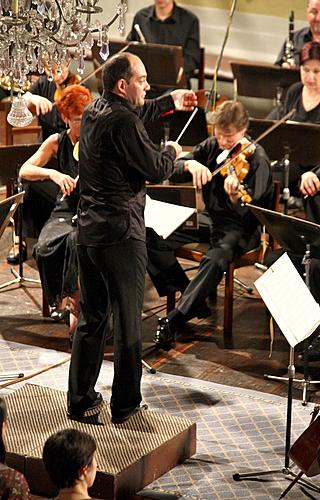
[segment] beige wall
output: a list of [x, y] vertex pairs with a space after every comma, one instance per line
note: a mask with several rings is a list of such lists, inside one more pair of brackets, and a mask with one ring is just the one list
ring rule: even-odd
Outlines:
[[[239, 12], [272, 16], [288, 18], [291, 10], [294, 10], [295, 18], [302, 20], [306, 17], [305, 10], [306, 12], [306, 0], [237, 0], [236, 9]], [[199, 6], [200, 7], [208, 7], [229, 10], [231, 5], [231, 0], [178, 0], [179, 4]]]

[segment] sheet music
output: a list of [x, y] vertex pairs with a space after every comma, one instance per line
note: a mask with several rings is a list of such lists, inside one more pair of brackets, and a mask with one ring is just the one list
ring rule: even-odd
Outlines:
[[188, 219], [196, 210], [195, 208], [187, 207], [154, 200], [147, 195], [146, 197], [145, 216], [145, 223], [146, 227], [151, 227], [161, 237], [165, 239]]
[[315, 300], [287, 254], [285, 253], [254, 283], [263, 300], [292, 348], [300, 342], [310, 336], [320, 323], [320, 306]]

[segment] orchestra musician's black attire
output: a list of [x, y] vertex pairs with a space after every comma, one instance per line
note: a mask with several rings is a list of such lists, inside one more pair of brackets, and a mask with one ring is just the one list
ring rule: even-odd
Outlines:
[[[202, 188], [204, 203], [211, 220], [211, 235], [210, 248], [205, 256], [201, 260], [197, 273], [184, 292], [176, 308], [170, 312], [167, 318], [160, 318], [158, 330], [154, 341], [160, 345], [166, 343], [166, 338], [173, 340], [175, 330], [178, 325], [196, 316], [202, 317], [206, 307], [205, 302], [206, 298], [215, 295], [217, 286], [221, 280], [229, 262], [237, 258], [247, 251], [255, 247], [259, 239], [258, 221], [241, 201], [233, 205], [224, 189], [224, 179], [220, 173]], [[261, 146], [257, 144], [256, 151], [248, 160], [250, 164], [250, 169], [245, 179], [247, 185], [254, 204], [263, 207], [269, 207], [272, 195], [272, 181], [270, 165], [265, 152]], [[206, 166], [212, 171], [216, 168], [216, 160], [221, 151], [215, 138], [209, 138], [198, 146], [181, 160], [176, 160], [177, 169], [182, 171], [185, 160], [194, 159]], [[173, 180], [178, 180], [175, 175]]]
[[[59, 304], [64, 297], [73, 297], [78, 288], [78, 272], [75, 237], [75, 225], [73, 222], [73, 218], [76, 214], [79, 199], [78, 184], [70, 195], [65, 197], [62, 201], [62, 196], [61, 192], [58, 193], [55, 206], [48, 221], [45, 224], [34, 247], [33, 254], [38, 266], [40, 276], [43, 290], [48, 303], [51, 307]], [[74, 178], [78, 175], [78, 163], [73, 156], [73, 145], [66, 131], [59, 133], [59, 138], [57, 160], [58, 165], [57, 170]]]
[[[290, 86], [287, 93], [283, 106], [280, 110], [276, 107], [268, 116], [269, 119], [280, 119], [287, 114], [290, 110], [294, 109], [296, 110], [294, 114], [290, 119], [302, 123], [307, 123], [320, 124], [320, 104], [308, 111], [304, 110], [302, 99], [303, 84], [300, 81]], [[302, 165], [291, 162], [289, 169], [289, 182], [291, 190], [297, 189], [302, 174], [308, 171], [316, 171], [318, 176], [319, 165]], [[304, 200], [304, 206], [308, 220], [316, 223], [320, 223], [320, 195], [318, 194], [313, 197], [309, 197]]]
[[[33, 238], [38, 238], [40, 232], [55, 206], [57, 196], [59, 188], [53, 181], [45, 180], [46, 181], [24, 182], [25, 193], [23, 207], [23, 236]], [[39, 141], [42, 142], [54, 133], [59, 133], [66, 130], [67, 126], [63, 120], [56, 106], [54, 106], [52, 111], [43, 115], [39, 115], [38, 120], [41, 130]], [[40, 78], [30, 87], [29, 92], [35, 95], [47, 98], [49, 101], [54, 102], [54, 96], [57, 88], [55, 82], [50, 81], [46, 75], [38, 77]], [[63, 88], [68, 85], [69, 81], [74, 79], [74, 75], [70, 72], [67, 78], [61, 87]]]
[[194, 71], [200, 67], [200, 47], [199, 20], [193, 13], [186, 9], [174, 4], [173, 12], [171, 16], [163, 21], [157, 18], [154, 5], [142, 9], [135, 14], [132, 25], [131, 31], [127, 37], [127, 41], [141, 41], [139, 35], [133, 25], [138, 24], [143, 35], [148, 43], [182, 46], [183, 50], [185, 76], [187, 81], [192, 77]]
[[[304, 44], [309, 42], [313, 40], [312, 33], [309, 27], [305, 27], [301, 29], [294, 31], [293, 37], [294, 57], [294, 61], [297, 68], [300, 66], [300, 51]], [[286, 61], [285, 54], [286, 40], [283, 44], [275, 62], [275, 65], [282, 65]]]
[[174, 103], [170, 95], [158, 99], [146, 101], [143, 107], [135, 107], [124, 99], [111, 92], [104, 92], [102, 96], [87, 107], [83, 115], [79, 151], [80, 201], [77, 242], [80, 282], [80, 313], [72, 351], [69, 379], [68, 406], [70, 415], [81, 415], [98, 400], [99, 396], [94, 389], [103, 359], [108, 313], [112, 310], [114, 319], [114, 378], [112, 387], [111, 410], [113, 419], [125, 419], [141, 404], [140, 384], [141, 378], [141, 313], [144, 291], [144, 283], [147, 257], [146, 252], [144, 216], [145, 196], [145, 181], [160, 182], [168, 178], [174, 171], [175, 150], [169, 145], [160, 153], [148, 137], [143, 123], [156, 118], [163, 112], [174, 109]]

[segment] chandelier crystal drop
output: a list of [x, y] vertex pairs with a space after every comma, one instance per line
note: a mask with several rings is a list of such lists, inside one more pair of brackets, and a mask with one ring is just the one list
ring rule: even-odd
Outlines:
[[49, 75], [54, 65], [68, 64], [70, 59], [68, 49], [72, 48], [74, 57], [77, 61], [77, 69], [80, 74], [84, 72], [85, 57], [86, 51], [90, 50], [96, 37], [105, 59], [109, 56], [109, 48], [108, 31], [110, 26], [118, 20], [118, 29], [121, 34], [124, 30], [124, 15], [127, 9], [126, 0], [120, 0], [110, 21], [105, 24], [93, 19], [93, 15], [102, 13], [102, 8], [98, 6], [98, 0], [0, 0], [0, 78], [9, 77], [13, 85], [22, 87], [26, 83], [28, 74], [33, 73], [43, 74], [45, 70]]

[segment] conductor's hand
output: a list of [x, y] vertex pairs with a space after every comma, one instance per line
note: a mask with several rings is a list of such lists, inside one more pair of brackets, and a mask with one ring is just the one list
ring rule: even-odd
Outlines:
[[176, 158], [180, 155], [182, 151], [182, 147], [177, 142], [171, 141], [167, 141], [166, 144], [166, 146], [172, 146], [175, 150], [176, 154]]
[[224, 187], [225, 191], [228, 195], [232, 203], [236, 203], [239, 198], [239, 181], [237, 177], [233, 175], [228, 175], [225, 179], [224, 183]]
[[179, 89], [172, 91], [170, 94], [174, 102], [176, 110], [185, 111], [192, 111], [197, 105], [197, 97], [195, 93], [193, 91], [185, 89]]
[[301, 178], [300, 191], [306, 196], [313, 196], [320, 191], [320, 181], [317, 176], [314, 172], [309, 171], [302, 174]]
[[45, 114], [51, 111], [53, 106], [53, 103], [46, 98], [44, 97], [27, 92], [24, 96], [24, 98], [26, 101], [28, 108], [31, 108], [32, 112], [34, 109], [37, 116]]
[[57, 184], [60, 188], [64, 195], [68, 195], [68, 197], [75, 188], [77, 183], [76, 179], [75, 179], [68, 175], [62, 173], [56, 170], [52, 169], [52, 172], [50, 172], [50, 179]]
[[184, 171], [191, 173], [193, 180], [193, 185], [197, 187], [198, 188], [200, 188], [208, 182], [210, 182], [212, 178], [212, 174], [208, 168], [197, 161], [195, 160], [187, 160], [184, 164]]

